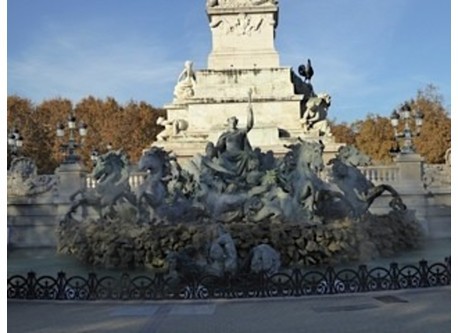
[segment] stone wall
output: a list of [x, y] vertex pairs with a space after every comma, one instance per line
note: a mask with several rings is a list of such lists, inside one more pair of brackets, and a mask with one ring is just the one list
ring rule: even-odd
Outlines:
[[7, 215], [8, 239], [8, 246], [17, 247], [51, 247], [56, 246], [56, 228], [60, 219], [68, 208], [68, 204], [62, 202], [60, 203], [49, 197], [47, 198], [8, 198]]
[[[59, 182], [58, 191], [35, 197], [9, 197], [7, 207], [8, 245], [14, 247], [54, 247], [56, 243], [56, 229], [59, 222], [68, 210], [70, 205], [69, 194], [76, 192], [79, 188], [69, 188], [70, 184], [74, 186], [90, 187], [94, 185], [90, 177], [80, 168], [66, 169], [57, 171]], [[393, 166], [372, 166], [364, 168], [365, 175], [376, 185], [381, 183], [392, 185], [400, 194], [408, 208], [414, 210], [417, 218], [421, 224], [426, 236], [430, 238], [447, 238], [451, 236], [451, 189], [450, 184], [442, 184], [424, 188], [421, 178], [414, 182], [410, 180], [405, 181], [400, 175], [399, 163]], [[373, 214], [386, 214], [391, 196], [384, 195], [375, 201], [370, 210]], [[141, 177], [137, 175], [131, 175], [131, 187], [134, 188], [140, 184]], [[90, 209], [79, 213], [86, 216], [96, 213]], [[413, 165], [420, 168], [422, 163]], [[67, 178], [75, 180], [71, 183]], [[411, 161], [408, 166], [412, 166]]]

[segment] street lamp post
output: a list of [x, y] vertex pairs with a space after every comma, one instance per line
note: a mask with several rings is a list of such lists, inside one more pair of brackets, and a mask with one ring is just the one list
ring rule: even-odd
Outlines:
[[[424, 116], [420, 110], [415, 110], [412, 116], [412, 110], [409, 104], [405, 103], [399, 110], [394, 110], [390, 118], [392, 126], [394, 130], [394, 137], [399, 147], [401, 139], [403, 140], [403, 144], [400, 150], [396, 151], [402, 154], [410, 154], [415, 153], [415, 149], [413, 143], [413, 136], [419, 136], [421, 128], [423, 124], [423, 120]], [[414, 134], [409, 124], [413, 116], [415, 123], [415, 132]], [[398, 133], [398, 127], [400, 120], [404, 122], [404, 127], [402, 131]]]
[[92, 164], [95, 167], [97, 163], [98, 159], [100, 155], [99, 151], [97, 150], [99, 149], [93, 149], [91, 153], [90, 160], [91, 158]]
[[[78, 162], [80, 158], [76, 153], [76, 149], [82, 146], [83, 139], [87, 134], [87, 125], [81, 121], [78, 130], [76, 124], [77, 122], [73, 112], [73, 110], [67, 121], [67, 126], [69, 130], [69, 138], [67, 143], [61, 143], [61, 150], [66, 154], [65, 160], [62, 162], [65, 164], [70, 164]], [[65, 135], [65, 128], [64, 124], [60, 123], [57, 127], [56, 133], [59, 138], [63, 138]], [[76, 132], [80, 135], [81, 143], [76, 142]]]
[[16, 128], [15, 128], [8, 137], [8, 141], [7, 142], [11, 152], [12, 156], [16, 157], [19, 156], [23, 143], [23, 139], [19, 132], [20, 131]]

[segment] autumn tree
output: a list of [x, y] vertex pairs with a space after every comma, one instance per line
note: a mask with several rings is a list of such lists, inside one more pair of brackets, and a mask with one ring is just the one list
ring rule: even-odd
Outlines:
[[[419, 90], [416, 97], [406, 101], [400, 105], [407, 103], [412, 110], [412, 117], [418, 110], [424, 115], [423, 124], [419, 132], [419, 136], [414, 138], [414, 145], [417, 153], [424, 157], [426, 163], [444, 163], [446, 150], [451, 147], [451, 120], [447, 111], [444, 105], [443, 98], [439, 93], [436, 87], [429, 84], [426, 88]], [[338, 142], [349, 144], [353, 144], [363, 152], [367, 154], [373, 159], [374, 163], [391, 163], [392, 161], [390, 150], [397, 147], [398, 143], [394, 139], [394, 132], [392, 128], [390, 118], [377, 115], [368, 115], [366, 119], [357, 121], [350, 124], [343, 123], [339, 124], [331, 121], [331, 126], [332, 132]], [[415, 137], [417, 131], [415, 125], [414, 116], [408, 124], [412, 130]], [[404, 127], [404, 121], [399, 121], [398, 132], [402, 131]]]
[[[46, 169], [46, 163], [45, 159], [49, 157], [51, 153], [48, 146], [44, 143], [46, 140], [46, 136], [44, 132], [43, 125], [37, 118], [37, 115], [35, 107], [31, 101], [25, 98], [14, 95], [7, 98], [7, 125], [10, 131], [14, 128], [18, 129], [23, 139], [23, 146], [20, 152], [23, 156], [28, 156], [35, 160], [39, 169]], [[8, 153], [8, 166], [12, 157]]]
[[142, 102], [138, 103], [132, 101], [124, 107], [122, 123], [124, 125], [119, 128], [115, 142], [119, 147], [123, 147], [129, 154], [130, 159], [134, 164], [140, 159], [143, 149], [147, 148], [155, 139], [157, 134], [162, 130], [156, 123], [159, 116], [165, 116], [165, 110], [155, 109], [146, 103]]
[[122, 107], [112, 98], [107, 98], [104, 100], [90, 96], [83, 99], [75, 105], [74, 111], [77, 119], [88, 125], [88, 131], [87, 135], [84, 139], [84, 146], [79, 150], [83, 160], [88, 167], [90, 167], [90, 155], [92, 150], [97, 150], [102, 153], [106, 152], [106, 147], [108, 143], [112, 143], [117, 129], [121, 125], [121, 117]]
[[[156, 136], [161, 129], [156, 123], [157, 118], [165, 114], [164, 110], [155, 108], [144, 102], [138, 102], [131, 101], [124, 106], [120, 105], [115, 99], [110, 97], [103, 100], [90, 96], [83, 99], [73, 106], [71, 101], [61, 98], [46, 100], [36, 106], [29, 100], [16, 96], [8, 96], [8, 128], [16, 127], [20, 130], [24, 143], [23, 154], [33, 159], [36, 163], [40, 173], [53, 173], [64, 157], [60, 148], [61, 144], [68, 142], [69, 131], [66, 129], [66, 137], [60, 139], [56, 137], [56, 128], [58, 123], [66, 123], [69, 115], [73, 112], [78, 121], [88, 124], [88, 134], [84, 139], [82, 147], [78, 151], [84, 164], [91, 170], [90, 154], [95, 148], [104, 154], [107, 144], [111, 143], [114, 149], [122, 149], [127, 152], [132, 163], [137, 162], [143, 149], [147, 148], [154, 140]], [[76, 134], [77, 142], [81, 138]]]
[[389, 118], [376, 115], [368, 115], [365, 120], [360, 121], [353, 125], [357, 128], [357, 132], [355, 142], [356, 147], [364, 153], [370, 156], [375, 164], [380, 163], [384, 164], [392, 162], [392, 157], [389, 152], [395, 147], [394, 136], [394, 132]]
[[[32, 158], [36, 163], [40, 173], [53, 173], [56, 167], [61, 163], [63, 158], [60, 147], [69, 137], [59, 140], [55, 133], [57, 122], [66, 123], [68, 117], [73, 111], [78, 121], [84, 121], [88, 126], [88, 134], [78, 152], [86, 166], [91, 169], [90, 155], [92, 150], [96, 149], [102, 153], [106, 151], [106, 145], [110, 142], [114, 149], [122, 149], [127, 152], [133, 165], [137, 162], [143, 149], [147, 148], [154, 141], [161, 128], [156, 123], [158, 117], [166, 115], [164, 110], [155, 108], [144, 102], [131, 101], [125, 105], [121, 105], [112, 97], [102, 99], [91, 96], [84, 98], [74, 105], [67, 99], [58, 98], [46, 100], [35, 106], [30, 100], [13, 95], [8, 97], [7, 104], [8, 129], [18, 128], [23, 138], [24, 145], [22, 149], [23, 154]], [[436, 87], [430, 85], [418, 92], [416, 97], [407, 101], [413, 110], [420, 110], [425, 115], [420, 134], [414, 141], [417, 152], [424, 157], [427, 163], [443, 163], [446, 150], [451, 146], [451, 121], [442, 99]], [[394, 133], [388, 116], [368, 115], [366, 119], [357, 121], [350, 124], [331, 121], [331, 130], [337, 141], [354, 145], [363, 152], [369, 155], [375, 163], [392, 163], [391, 149], [395, 147]], [[8, 166], [12, 155], [8, 154]]]
[[154, 108], [150, 105], [144, 102], [139, 103], [131, 101], [124, 106], [119, 105], [113, 98], [108, 98], [104, 100], [98, 99], [91, 96], [84, 99], [75, 106], [75, 115], [88, 125], [88, 133], [81, 154], [85, 162], [89, 166], [90, 155], [91, 151], [95, 149], [102, 153], [106, 151], [107, 144], [111, 144], [114, 149], [122, 149], [128, 154], [131, 162], [136, 163], [140, 157], [142, 150], [148, 147], [154, 140], [160, 129], [156, 123], [158, 117], [165, 114], [164, 110]]
[[444, 105], [443, 97], [438, 91], [437, 87], [428, 84], [425, 89], [420, 89], [414, 101], [410, 101], [412, 109], [417, 110], [421, 110], [424, 116], [423, 123], [419, 136], [413, 140], [417, 152], [423, 157], [427, 163], [444, 163], [446, 150], [451, 147], [451, 119]]
[[60, 147], [62, 140], [68, 140], [68, 133], [66, 139], [61, 139], [57, 138], [56, 133], [57, 123], [66, 123], [68, 116], [71, 112], [73, 106], [71, 101], [67, 99], [57, 98], [44, 101], [35, 107], [35, 113], [36, 121], [40, 123], [41, 138], [40, 143], [40, 151], [34, 159], [36, 162], [38, 167], [42, 172], [53, 173], [55, 169], [60, 163], [64, 155]]
[[331, 128], [331, 132], [335, 138], [336, 141], [341, 143], [345, 143], [349, 145], [354, 145], [356, 142], [356, 134], [353, 129], [351, 125], [344, 122], [345, 123], [336, 124], [334, 121], [330, 123]]

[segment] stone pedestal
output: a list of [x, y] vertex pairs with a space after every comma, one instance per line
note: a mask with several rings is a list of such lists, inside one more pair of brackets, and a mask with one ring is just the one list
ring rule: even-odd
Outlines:
[[231, 69], [274, 68], [279, 67], [279, 56], [275, 49], [274, 44], [275, 29], [277, 25], [278, 7], [271, 2], [267, 2], [263, 5], [255, 5], [249, 2], [237, 4], [237, 0], [230, 4], [221, 4], [207, 8], [209, 23], [212, 33], [212, 50], [209, 56], [208, 63], [208, 68], [212, 70]]
[[187, 160], [197, 153], [203, 153], [208, 140], [215, 143], [225, 128], [226, 120], [230, 117], [236, 117], [239, 121], [238, 127], [242, 128], [246, 126], [248, 99], [248, 91], [252, 92], [251, 103], [254, 119], [254, 126], [248, 135], [251, 145], [265, 151], [273, 150], [274, 155], [281, 155], [286, 152], [285, 145], [297, 142], [298, 138], [305, 140], [325, 140], [325, 162], [333, 157], [338, 148], [343, 144], [336, 144], [333, 137], [321, 137], [306, 135], [301, 120], [304, 110], [304, 99], [309, 98], [314, 91], [310, 82], [305, 83], [291, 68], [280, 66], [279, 57], [274, 45], [275, 31], [278, 21], [278, 10], [277, 0], [208, 0], [207, 5], [207, 13], [212, 36], [212, 47], [208, 61], [208, 69], [193, 70], [191, 61], [187, 61], [175, 87], [172, 102], [163, 106], [167, 111], [167, 121], [163, 123], [165, 129], [153, 144], [174, 152], [179, 160]]
[[398, 191], [407, 207], [415, 211], [417, 219], [422, 226], [426, 236], [430, 236], [431, 234], [430, 222], [428, 218], [428, 212], [431, 207], [428, 206], [426, 192], [423, 186], [423, 166], [424, 160], [420, 155], [413, 153], [409, 153], [407, 154], [400, 154], [396, 157], [394, 159], [399, 171], [399, 183], [395, 185], [396, 190]]
[[87, 173], [84, 168], [80, 163], [70, 163], [68, 164], [61, 164], [56, 170], [56, 174], [58, 178], [58, 192], [59, 200], [64, 201], [68, 201], [71, 195], [85, 188], [86, 176]]
[[424, 160], [420, 155], [412, 153], [413, 154], [399, 154], [394, 160], [399, 170], [399, 178], [403, 188], [406, 189], [423, 189], [423, 164]]
[[8, 199], [7, 214], [8, 242], [8, 246], [13, 248], [34, 247], [54, 247], [56, 244], [56, 228], [60, 220], [59, 205], [54, 199], [48, 196], [43, 196], [34, 198], [20, 197]]

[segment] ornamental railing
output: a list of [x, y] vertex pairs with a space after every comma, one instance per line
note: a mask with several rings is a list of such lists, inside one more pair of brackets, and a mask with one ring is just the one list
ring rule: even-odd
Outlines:
[[[131, 173], [129, 177], [129, 183], [131, 190], [135, 190], [144, 180], [146, 173], [142, 172], [134, 172], [136, 173]], [[85, 184], [86, 188], [95, 188], [96, 184], [96, 181], [92, 175], [88, 174], [86, 177], [86, 182]]]
[[374, 183], [383, 183], [387, 184], [399, 182], [399, 168], [394, 165], [392, 166], [371, 166], [359, 167], [364, 176], [370, 181]]
[[[358, 168], [368, 180], [376, 184], [398, 184], [402, 180], [399, 176], [399, 168], [395, 165], [376, 165], [372, 166], [363, 166]], [[445, 165], [425, 165], [424, 169], [425, 171], [425, 176], [423, 180], [425, 182], [425, 186], [443, 184], [450, 185], [450, 174], [447, 170]], [[132, 172], [129, 178], [129, 183], [132, 190], [136, 189], [144, 180], [146, 173], [142, 172]], [[86, 177], [86, 188], [95, 188], [96, 181], [89, 173]], [[319, 176], [324, 180], [328, 182], [331, 169], [328, 165]]]
[[[370, 181], [377, 184], [380, 183], [394, 183], [399, 181], [399, 169], [395, 166], [367, 166], [363, 167], [359, 167], [364, 176]], [[135, 172], [130, 174], [129, 181], [130, 188], [133, 190], [137, 188], [144, 180], [146, 173], [139, 172]], [[89, 174], [86, 177], [86, 188], [95, 188], [96, 182], [94, 178]], [[327, 179], [330, 172], [329, 166], [321, 175], [324, 180], [328, 180]]]
[[68, 277], [64, 272], [58, 273], [56, 277], [46, 275], [38, 276], [32, 271], [25, 276], [15, 275], [8, 278], [7, 287], [7, 297], [11, 299], [52, 300], [132, 300], [190, 299], [243, 298], [278, 297], [339, 294], [446, 286], [450, 285], [451, 261], [449, 256], [444, 262], [429, 264], [424, 259], [416, 265], [399, 266], [396, 262], [387, 267], [378, 267], [370, 268], [364, 264], [355, 269], [348, 268], [337, 270], [331, 267], [321, 270], [308, 270], [296, 269], [272, 275], [262, 274], [238, 274], [234, 276], [195, 275], [191, 274], [184, 275], [157, 273], [153, 275], [135, 276], [123, 274], [119, 277], [109, 276], [100, 277], [90, 272], [87, 277], [77, 276]]

